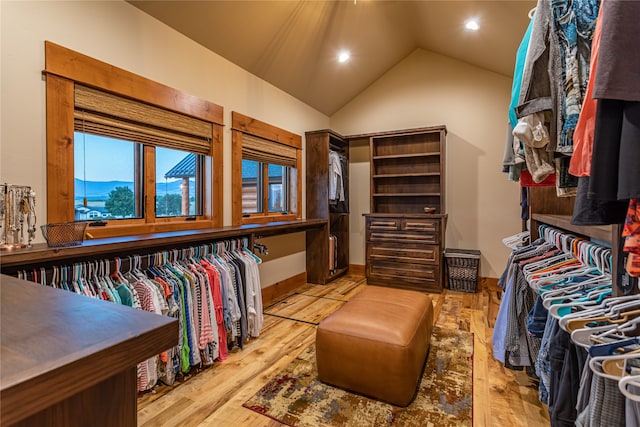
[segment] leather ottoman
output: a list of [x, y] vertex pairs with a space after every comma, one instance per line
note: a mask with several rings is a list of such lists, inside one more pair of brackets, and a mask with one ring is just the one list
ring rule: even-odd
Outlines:
[[416, 291], [372, 286], [368, 286], [318, 325], [316, 336], [316, 357], [319, 379], [325, 383], [399, 406], [407, 406], [413, 399], [422, 373], [429, 347], [433, 321], [433, 310], [431, 298], [427, 295]]

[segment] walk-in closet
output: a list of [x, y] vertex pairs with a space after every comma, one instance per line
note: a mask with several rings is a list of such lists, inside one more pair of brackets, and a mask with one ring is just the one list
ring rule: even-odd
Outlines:
[[640, 427], [640, 79], [640, 45], [637, 41], [640, 1], [611, 0], [397, 1], [273, 0], [251, 1], [21, 1], [0, 1], [2, 84], [0, 103], [0, 425], [10, 427], [60, 426], [409, 427]]

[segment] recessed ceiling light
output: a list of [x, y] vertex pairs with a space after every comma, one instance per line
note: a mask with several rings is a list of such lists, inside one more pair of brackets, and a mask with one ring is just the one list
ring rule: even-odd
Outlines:
[[341, 63], [343, 63], [349, 60], [350, 56], [350, 54], [348, 51], [344, 50], [340, 52], [338, 56], [338, 61]]
[[475, 19], [470, 19], [465, 22], [465, 28], [466, 28], [473, 31], [477, 31], [479, 28], [479, 24], [477, 20]]

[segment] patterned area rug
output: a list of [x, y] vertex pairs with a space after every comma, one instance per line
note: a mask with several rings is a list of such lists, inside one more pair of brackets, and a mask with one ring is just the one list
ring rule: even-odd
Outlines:
[[408, 407], [402, 408], [374, 400], [324, 384], [317, 379], [317, 370], [315, 362], [315, 345], [308, 347], [282, 371], [242, 406], [287, 425], [299, 427], [336, 426], [412, 426], [455, 427], [472, 425], [472, 396], [473, 336], [470, 332], [434, 327], [429, 354], [417, 396]]

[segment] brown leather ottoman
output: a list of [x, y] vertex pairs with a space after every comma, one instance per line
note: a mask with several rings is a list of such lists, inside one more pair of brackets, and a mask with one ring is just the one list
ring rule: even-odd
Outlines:
[[370, 286], [366, 288], [319, 324], [316, 335], [316, 356], [319, 379], [325, 383], [399, 406], [407, 406], [414, 397], [423, 368], [430, 342], [433, 320], [433, 310], [431, 298], [427, 295], [416, 291]]

